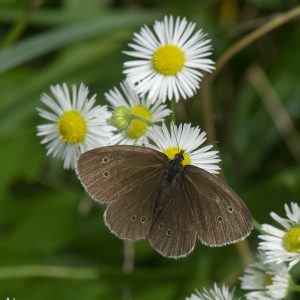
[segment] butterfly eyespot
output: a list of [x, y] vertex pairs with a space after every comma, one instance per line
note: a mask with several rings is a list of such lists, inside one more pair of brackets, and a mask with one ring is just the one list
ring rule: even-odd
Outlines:
[[166, 235], [169, 236], [170, 236], [172, 232], [171, 229], [169, 229], [166, 231]]
[[136, 220], [136, 216], [134, 215], [132, 216], [131, 217], [131, 221], [135, 221]]
[[144, 223], [146, 222], [146, 217], [144, 215], [141, 219], [141, 222]]
[[108, 157], [104, 157], [103, 159], [102, 157], [102, 162], [105, 163], [106, 163], [110, 160], [109, 159]]
[[165, 225], [161, 223], [160, 225], [159, 223], [159, 229], [162, 229], [164, 226]]
[[217, 219], [219, 223], [220, 221], [220, 224], [223, 220], [223, 217], [221, 216], [220, 215]]
[[233, 209], [230, 205], [228, 208], [228, 212], [232, 213], [233, 211]]
[[103, 174], [104, 177], [108, 177], [109, 176], [109, 172], [107, 171], [106, 170]]

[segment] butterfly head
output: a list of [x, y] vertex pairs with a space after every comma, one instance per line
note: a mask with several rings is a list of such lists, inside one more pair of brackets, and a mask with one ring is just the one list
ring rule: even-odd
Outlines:
[[177, 162], [183, 164], [184, 158], [185, 160], [184, 155], [184, 150], [180, 150], [180, 152], [176, 154], [175, 153], [174, 160]]
[[162, 152], [169, 158], [167, 159], [172, 160], [182, 165], [182, 166], [189, 165], [191, 164], [191, 160], [189, 154], [182, 149], [181, 149], [177, 147], [171, 147], [166, 149]]

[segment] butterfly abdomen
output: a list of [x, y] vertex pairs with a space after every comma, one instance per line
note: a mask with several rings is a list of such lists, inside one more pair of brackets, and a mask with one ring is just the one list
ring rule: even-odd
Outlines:
[[183, 167], [182, 164], [174, 159], [175, 160], [170, 160], [166, 162], [165, 172], [163, 178], [163, 180], [161, 186], [158, 191], [158, 195], [155, 202], [154, 209], [154, 214], [155, 218], [157, 218], [165, 207], [168, 206], [168, 202], [173, 200], [174, 196], [174, 188], [176, 185], [178, 178], [183, 171]]

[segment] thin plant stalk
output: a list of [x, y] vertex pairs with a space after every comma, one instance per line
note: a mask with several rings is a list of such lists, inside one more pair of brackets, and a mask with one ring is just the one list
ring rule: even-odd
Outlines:
[[171, 118], [172, 122], [176, 123], [176, 102], [173, 98], [171, 101], [171, 110], [172, 110], [171, 114]]
[[43, 0], [32, 0], [31, 4], [29, 6], [24, 12], [8, 33], [4, 38], [1, 44], [2, 47], [7, 47], [15, 43], [21, 36], [26, 29], [28, 25], [30, 22], [31, 18], [35, 11], [37, 11], [43, 3]]
[[213, 143], [216, 139], [216, 135], [214, 123], [214, 119], [210, 116], [214, 116], [213, 111], [213, 104], [211, 91], [212, 89], [212, 85], [214, 80], [227, 63], [235, 56], [244, 49], [259, 39], [276, 29], [283, 25], [300, 17], [300, 6], [296, 6], [296, 7], [284, 13], [276, 15], [275, 17], [260, 27], [253, 31], [243, 37], [238, 41], [230, 48], [222, 54], [216, 63], [216, 70], [204, 80], [202, 87], [200, 90], [203, 103], [203, 111], [204, 123], [206, 130], [209, 134], [208, 135], [208, 141]]
[[256, 65], [250, 68], [248, 72], [248, 76], [249, 80], [259, 96], [265, 106], [278, 130], [283, 138], [291, 154], [296, 161], [300, 162], [300, 135], [296, 128], [295, 124], [283, 105], [276, 92], [272, 86], [265, 73], [263, 69], [260, 66]]
[[[133, 272], [134, 268], [134, 241], [127, 240], [123, 240], [123, 264], [122, 268], [124, 273], [129, 274]], [[132, 298], [132, 292], [130, 286], [128, 286], [125, 282], [122, 288], [122, 300], [131, 300]]]
[[[217, 75], [219, 74], [221, 69], [236, 55], [245, 48], [247, 47], [260, 38], [272, 31], [288, 22], [300, 17], [300, 5], [287, 12], [277, 16], [260, 27], [242, 38], [222, 55], [219, 58], [216, 63], [216, 70], [212, 75], [207, 78], [202, 87], [201, 91], [201, 95], [203, 99], [203, 115], [205, 127], [208, 135], [208, 141], [211, 143], [216, 140], [216, 136], [215, 121], [213, 111], [213, 104], [211, 90], [212, 84]], [[245, 239], [244, 241], [237, 243], [237, 248], [240, 255], [242, 259], [244, 265], [246, 265], [252, 260], [252, 256], [249, 245]]]
[[124, 249], [123, 247], [123, 272], [127, 273], [131, 273], [134, 269], [134, 242], [129, 240], [124, 240], [123, 245]]

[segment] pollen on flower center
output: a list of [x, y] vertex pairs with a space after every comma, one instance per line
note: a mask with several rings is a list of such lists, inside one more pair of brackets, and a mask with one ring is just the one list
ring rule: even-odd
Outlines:
[[133, 119], [130, 123], [130, 124], [127, 130], [127, 136], [132, 139], [137, 139], [144, 135], [147, 129], [148, 125], [145, 121], [133, 118], [136, 116], [151, 122], [152, 116], [150, 112], [146, 107], [142, 106], [135, 106], [130, 109], [131, 116]]
[[265, 287], [270, 286], [273, 284], [273, 280], [271, 275], [267, 274], [265, 276], [264, 282], [264, 286], [267, 286]]
[[286, 251], [287, 250], [289, 252], [296, 252], [300, 250], [300, 226], [295, 226], [297, 227], [292, 227], [285, 235], [283, 241], [283, 245]]
[[[164, 150], [163, 153], [171, 160], [173, 160], [174, 159], [176, 154], [180, 153], [181, 149], [180, 149], [177, 147], [172, 147]], [[189, 156], [185, 151], [183, 154], [184, 160], [182, 161], [182, 165], [185, 166], [185, 165], [189, 165], [191, 164], [191, 160]]]
[[185, 61], [185, 55], [183, 51], [177, 46], [173, 45], [166, 45], [158, 48], [155, 52], [153, 56], [153, 66], [155, 70], [159, 73], [163, 75], [169, 76], [174, 75], [180, 71], [184, 65]]
[[60, 138], [64, 141], [68, 143], [72, 143], [72, 144], [81, 142], [84, 140], [86, 133], [87, 128], [85, 119], [82, 116], [79, 112], [75, 111], [71, 110], [73, 111], [67, 111], [61, 115], [61, 116], [58, 120], [57, 126], [60, 136]]

